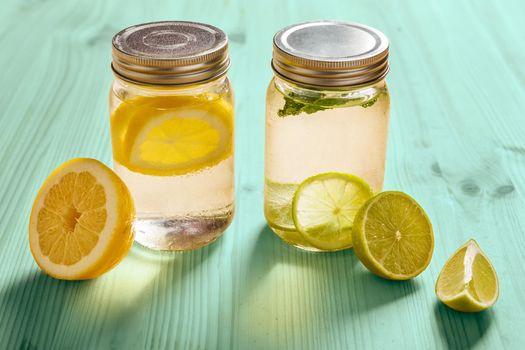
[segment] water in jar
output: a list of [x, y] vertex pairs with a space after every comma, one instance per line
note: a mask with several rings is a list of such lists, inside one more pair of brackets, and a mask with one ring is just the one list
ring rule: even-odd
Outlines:
[[292, 217], [292, 200], [298, 185], [308, 177], [327, 172], [338, 172], [354, 174], [365, 180], [375, 192], [381, 191], [383, 184], [390, 100], [384, 81], [368, 87], [343, 92], [331, 91], [302, 90], [299, 94], [286, 87], [294, 87], [275, 77], [270, 84], [267, 95], [265, 175], [265, 215], [270, 228], [284, 240], [303, 249], [317, 251], [295, 228]]
[[206, 245], [220, 236], [232, 220], [234, 206], [233, 161], [233, 101], [230, 93], [209, 93], [174, 95], [159, 90], [157, 94], [144, 94], [129, 98], [120, 99], [117, 93], [112, 99], [111, 127], [113, 147], [114, 169], [127, 185], [135, 201], [137, 216], [134, 226], [137, 242], [150, 248], [169, 250], [190, 250]]

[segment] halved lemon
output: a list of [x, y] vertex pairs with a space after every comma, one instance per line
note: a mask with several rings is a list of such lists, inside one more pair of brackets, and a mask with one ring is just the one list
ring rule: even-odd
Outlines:
[[405, 193], [393, 191], [386, 191], [375, 196], [365, 203], [356, 215], [352, 232], [355, 253], [362, 263], [372, 272], [383, 278], [395, 280], [406, 280], [416, 276], [426, 269], [431, 260], [434, 246], [434, 237], [431, 223], [423, 209], [416, 201]]
[[472, 239], [458, 249], [446, 263], [439, 276], [436, 283], [435, 290], [438, 297], [443, 303], [455, 310], [465, 312], [477, 312], [486, 309], [494, 304], [497, 300], [499, 293], [498, 279], [495, 270], [490, 261], [481, 250], [476, 242]]
[[311, 245], [322, 250], [338, 250], [352, 247], [352, 227], [355, 215], [361, 206], [365, 202], [372, 196], [372, 192], [368, 184], [358, 177], [348, 174], [331, 172], [319, 174], [311, 177], [302, 182], [297, 189], [294, 196], [292, 206], [292, 216], [296, 228]]
[[150, 175], [166, 176], [173, 175], [182, 175], [210, 167], [231, 156], [233, 147], [233, 110], [230, 104], [223, 99], [209, 95], [199, 97], [173, 96], [139, 97], [125, 102], [113, 113], [112, 120], [114, 159], [131, 170]]
[[47, 179], [38, 193], [31, 211], [29, 227], [29, 242], [32, 255], [41, 269], [51, 276], [59, 279], [72, 280], [88, 279], [97, 277], [111, 269], [126, 256], [133, 242], [132, 222], [135, 212], [133, 201], [129, 191], [120, 178], [109, 168], [97, 160], [84, 158], [78, 158], [66, 162], [56, 169]]

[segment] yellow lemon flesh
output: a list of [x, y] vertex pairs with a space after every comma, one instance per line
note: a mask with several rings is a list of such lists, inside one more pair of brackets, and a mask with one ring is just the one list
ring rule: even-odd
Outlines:
[[376, 195], [364, 204], [356, 215], [352, 233], [355, 253], [362, 263], [372, 272], [383, 278], [395, 280], [406, 280], [416, 276], [426, 269], [432, 257], [434, 245], [434, 238], [431, 224], [424, 210], [413, 198], [402, 192], [388, 191]]
[[49, 275], [59, 279], [74, 280], [95, 278], [111, 269], [126, 256], [133, 242], [132, 222], [135, 212], [131, 195], [122, 180], [109, 168], [97, 160], [84, 158], [78, 158], [65, 162], [48, 177], [38, 193], [31, 210], [29, 229], [29, 240], [31, 252], [39, 267]]
[[463, 312], [477, 312], [486, 309], [495, 303], [499, 295], [498, 279], [494, 268], [487, 257], [483, 253], [477, 243], [473, 240], [469, 240], [466, 244], [459, 248], [446, 263], [441, 272], [436, 283], [435, 290], [438, 297], [442, 302], [453, 309]]
[[233, 109], [230, 103], [214, 93], [195, 96], [171, 96], [137, 97], [123, 102], [111, 116], [113, 151], [115, 160], [129, 169], [143, 174], [160, 176], [181, 175], [201, 170], [216, 164], [232, 155], [233, 143]]

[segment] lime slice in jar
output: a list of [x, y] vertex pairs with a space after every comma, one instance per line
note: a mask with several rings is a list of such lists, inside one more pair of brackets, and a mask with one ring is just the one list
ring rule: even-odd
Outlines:
[[352, 247], [352, 228], [354, 217], [359, 209], [373, 194], [368, 184], [360, 178], [349, 174], [331, 172], [316, 175], [307, 179], [300, 184], [294, 195], [292, 206], [292, 216], [294, 224], [297, 229], [309, 243], [322, 250], [339, 250]]

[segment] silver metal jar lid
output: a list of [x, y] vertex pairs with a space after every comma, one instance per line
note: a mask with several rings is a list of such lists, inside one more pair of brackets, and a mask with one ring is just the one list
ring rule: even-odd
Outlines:
[[272, 67], [277, 74], [286, 79], [299, 83], [311, 86], [332, 87], [351, 87], [371, 84], [384, 78], [389, 70], [388, 58], [389, 44], [387, 37], [381, 32], [373, 28], [361, 24], [336, 21], [316, 21], [292, 25], [282, 29], [274, 37]]
[[228, 40], [226, 34], [221, 30], [213, 26], [200, 23], [180, 21], [164, 21], [135, 25], [122, 30], [113, 37], [112, 57], [113, 56], [112, 68], [116, 74], [126, 80], [142, 84], [163, 85], [174, 85], [189, 84], [208, 81], [225, 74], [229, 68], [230, 60], [228, 54]]

